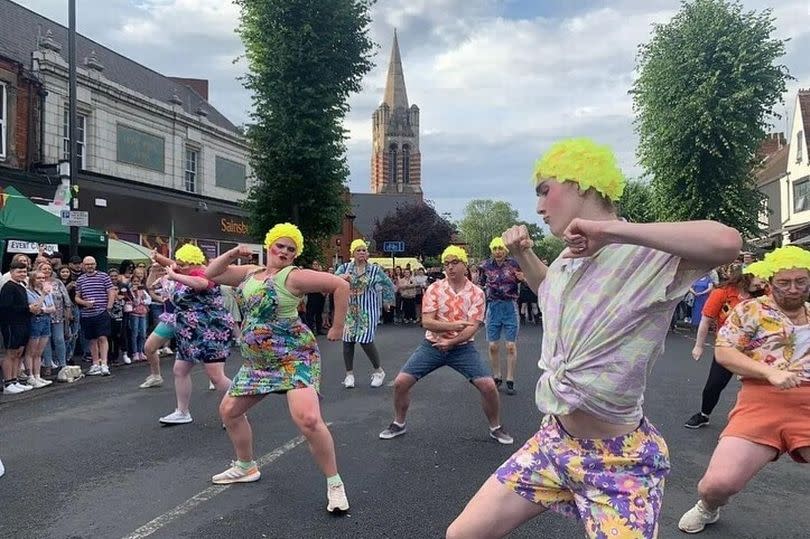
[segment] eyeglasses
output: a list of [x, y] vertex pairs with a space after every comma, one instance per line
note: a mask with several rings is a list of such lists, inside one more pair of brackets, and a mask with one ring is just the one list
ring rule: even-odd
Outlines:
[[810, 281], [806, 278], [801, 278], [796, 280], [782, 279], [774, 280], [772, 283], [773, 287], [781, 291], [788, 291], [794, 287], [799, 291], [806, 290], [810, 285]]

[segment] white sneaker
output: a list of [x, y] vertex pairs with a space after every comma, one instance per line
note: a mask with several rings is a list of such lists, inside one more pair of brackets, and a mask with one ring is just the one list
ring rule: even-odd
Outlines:
[[[128, 365], [132, 363], [132, 360], [126, 352], [123, 355], [123, 362]], [[137, 358], [137, 353], [136, 356]]]
[[719, 508], [714, 511], [709, 511], [700, 499], [696, 505], [684, 514], [681, 518], [678, 524], [679, 529], [687, 533], [694, 534], [702, 532], [706, 525], [716, 523], [719, 519]]
[[163, 424], [186, 424], [192, 422], [192, 417], [189, 412], [182, 412], [176, 409], [174, 412], [166, 416], [160, 418], [159, 422]]
[[386, 376], [386, 374], [382, 369], [378, 372], [373, 372], [371, 376], [371, 387], [378, 387], [382, 386]]
[[157, 387], [161, 387], [163, 383], [163, 378], [158, 375], [154, 375], [150, 374], [146, 379], [139, 387], [144, 389], [149, 388]]
[[25, 392], [29, 391], [33, 389], [33, 387], [19, 382], [16, 382], [14, 385], [23, 392]]
[[15, 382], [3, 388], [3, 393], [8, 395], [19, 394], [27, 391], [21, 387]]
[[50, 380], [46, 380], [40, 377], [37, 377], [38, 382], [40, 383], [40, 387], [45, 387], [51, 385], [53, 382]]
[[212, 383], [214, 382], [209, 380], [209, 385], [208, 389], [214, 391], [212, 390], [216, 390], [216, 387], [214, 383]]
[[169, 347], [168, 346], [159, 350], [159, 352], [160, 354], [169, 356], [174, 354], [173, 350]]
[[232, 461], [230, 468], [219, 474], [212, 476], [212, 482], [215, 484], [223, 484], [240, 483], [253, 482], [259, 480], [261, 476], [261, 474], [254, 462], [251, 468], [247, 469], [247, 470], [237, 465], [236, 461]]
[[44, 386], [48, 384], [41, 383], [39, 378], [35, 377], [34, 375], [30, 375], [27, 380], [27, 384], [31, 387], [35, 389], [46, 387]]
[[344, 485], [342, 483], [339, 485], [329, 486], [327, 490], [328, 503], [327, 507], [327, 511], [331, 513], [337, 510], [340, 511], [347, 511], [349, 508], [349, 503], [346, 496]]
[[88, 376], [98, 376], [102, 374], [102, 370], [100, 365], [92, 365], [85, 374]]
[[353, 374], [351, 373], [347, 373], [345, 378], [344, 379], [343, 384], [346, 389], [353, 388], [355, 387], [355, 379]]
[[108, 376], [110, 375], [110, 371], [108, 365], [101, 365], [100, 370], [100, 374], [103, 376]]

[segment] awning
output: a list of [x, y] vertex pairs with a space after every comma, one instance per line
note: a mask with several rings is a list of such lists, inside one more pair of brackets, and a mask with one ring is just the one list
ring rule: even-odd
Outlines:
[[150, 249], [124, 240], [110, 239], [108, 245], [108, 261], [120, 262], [124, 260], [130, 260], [134, 262], [141, 261], [150, 261]]

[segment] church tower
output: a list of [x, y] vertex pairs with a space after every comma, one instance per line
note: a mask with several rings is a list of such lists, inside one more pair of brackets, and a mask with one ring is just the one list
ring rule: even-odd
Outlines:
[[397, 35], [395, 30], [383, 102], [373, 114], [373, 144], [371, 164], [371, 189], [373, 193], [396, 193], [421, 194], [421, 156], [419, 148], [419, 109], [415, 104], [409, 107]]

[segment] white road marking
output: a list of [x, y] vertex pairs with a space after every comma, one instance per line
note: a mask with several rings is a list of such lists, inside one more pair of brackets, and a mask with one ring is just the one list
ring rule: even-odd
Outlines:
[[[210, 500], [235, 485], [212, 485], [171, 510], [143, 525], [123, 539], [141, 539], [151, 535], [175, 520], [187, 514], [200, 505]], [[305, 437], [299, 436], [257, 459], [257, 467], [262, 468], [276, 460], [306, 441]]]

